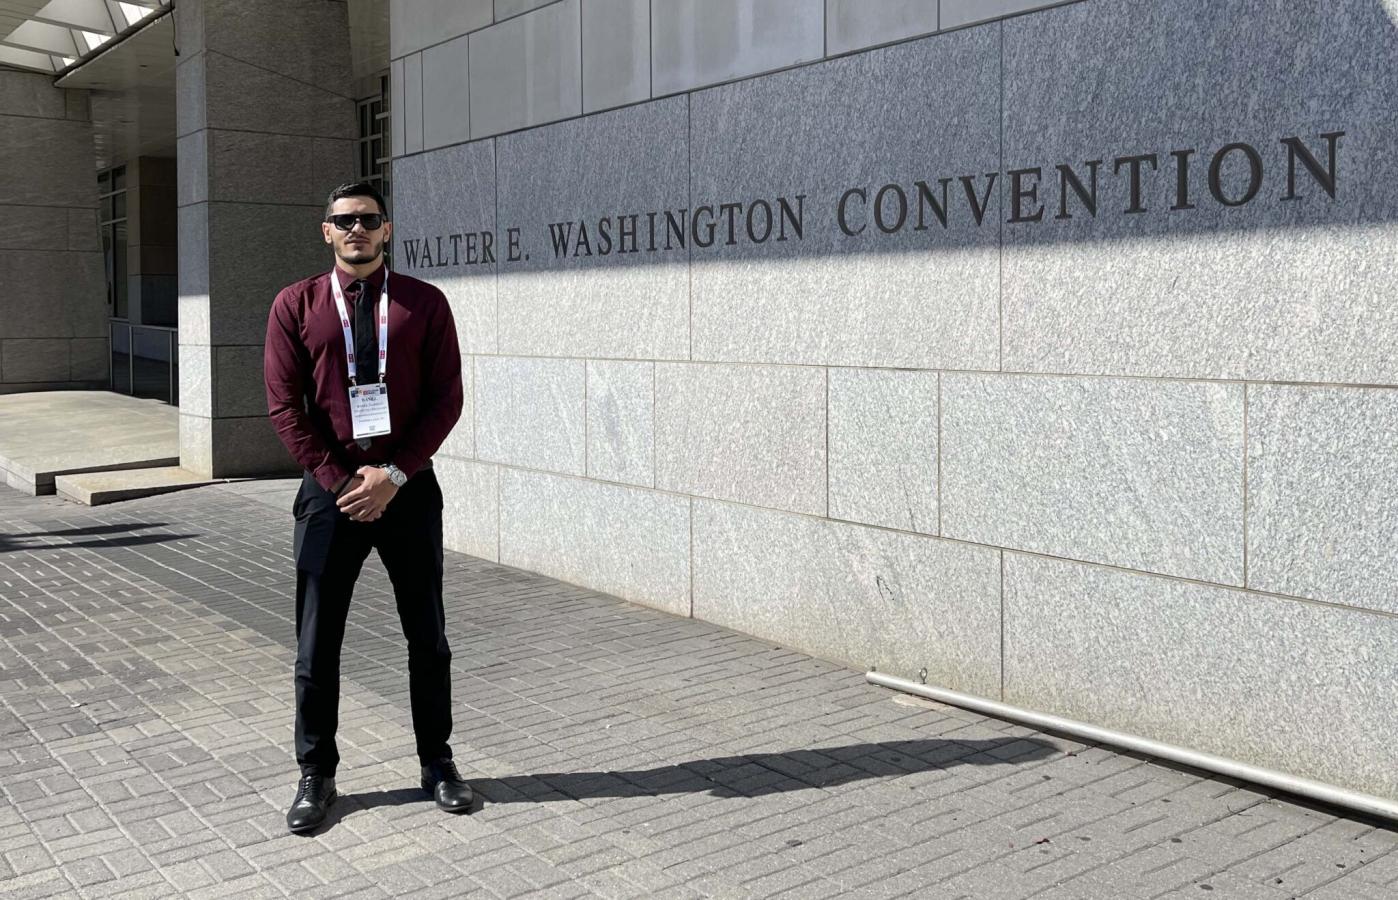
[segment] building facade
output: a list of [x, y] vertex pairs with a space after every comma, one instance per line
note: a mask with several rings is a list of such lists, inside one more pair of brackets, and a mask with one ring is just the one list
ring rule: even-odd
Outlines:
[[[467, 410], [437, 459], [450, 547], [845, 662], [1397, 799], [1391, 742], [1398, 729], [1398, 453], [1397, 159], [1390, 149], [1398, 114], [1398, 1], [1150, 0], [389, 0], [388, 4], [187, 1], [174, 9], [173, 156], [178, 172], [178, 353], [183, 465], [220, 476], [285, 468], [261, 406], [260, 331], [276, 288], [329, 264], [314, 233], [327, 187], [370, 170], [389, 187], [396, 270], [437, 283], [452, 301], [461, 341]], [[65, 197], [60, 177], [34, 205], [80, 218], [84, 235], [61, 252], [100, 258], [96, 198]], [[83, 103], [35, 89], [58, 128], [82, 132]], [[5, 88], [6, 106], [38, 102]]]
[[439, 458], [455, 548], [866, 667], [1392, 797], [1398, 792], [1390, 751], [1398, 657], [1398, 393], [1393, 127], [1398, 121], [1398, 4], [1089, 0], [1077, 3], [604, 0], [432, 4], [392, 2], [396, 265], [445, 289], [457, 312], [468, 372], [468, 415]]

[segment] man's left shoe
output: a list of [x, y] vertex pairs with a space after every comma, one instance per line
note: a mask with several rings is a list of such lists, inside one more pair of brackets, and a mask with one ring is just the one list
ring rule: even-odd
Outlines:
[[442, 810], [453, 813], [467, 812], [473, 801], [473, 792], [465, 780], [461, 778], [452, 760], [448, 758], [436, 760], [421, 768], [422, 778], [421, 785], [424, 791], [434, 796], [436, 803]]

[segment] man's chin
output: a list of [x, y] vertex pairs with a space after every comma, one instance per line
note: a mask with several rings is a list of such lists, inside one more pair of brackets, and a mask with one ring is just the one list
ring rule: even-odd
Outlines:
[[381, 251], [376, 249], [371, 249], [367, 247], [359, 247], [355, 248], [347, 247], [339, 254], [341, 259], [346, 262], [355, 265], [361, 265], [377, 259]]

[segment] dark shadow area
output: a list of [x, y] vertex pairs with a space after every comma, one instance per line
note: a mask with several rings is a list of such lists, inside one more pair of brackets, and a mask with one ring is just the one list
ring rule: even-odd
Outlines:
[[[752, 799], [775, 794], [836, 787], [860, 781], [909, 775], [967, 765], [978, 766], [1013, 765], [1046, 759], [1060, 752], [1053, 744], [1027, 737], [980, 740], [916, 740], [858, 744], [774, 753], [758, 753], [695, 760], [643, 770], [593, 771], [511, 776], [495, 779], [469, 779], [476, 796], [469, 813], [477, 812], [489, 804], [534, 803], [706, 793], [716, 797]], [[329, 811], [325, 823], [310, 835], [321, 834], [354, 812], [380, 807], [434, 802], [418, 787], [340, 795]]]
[[[395, 267], [415, 276], [476, 278], [628, 266], [940, 252], [1313, 228], [1338, 229], [1394, 221], [1398, 213], [1392, 190], [1398, 159], [1390, 152], [1398, 36], [1390, 11], [1378, 0], [1271, 5], [1240, 0], [1189, 0], [1174, 4], [1123, 0], [1067, 4], [694, 91], [688, 113], [671, 99], [526, 129], [489, 146], [478, 141], [400, 157], [394, 183], [400, 226], [394, 237]], [[660, 171], [674, 145], [683, 144], [681, 193], [666, 196]], [[475, 239], [484, 228], [494, 254], [482, 255]], [[461, 179], [461, 156], [475, 156]]]
[[[131, 534], [140, 530], [167, 527], [167, 522], [151, 522], [92, 526], [66, 529], [17, 533], [0, 533], [0, 553], [60, 549], [104, 549], [147, 545], [191, 538], [200, 536], [192, 533], [166, 534]], [[36, 542], [46, 538], [78, 538], [95, 536], [98, 540], [63, 542], [48, 541]]]
[[64, 529], [7, 534], [0, 535], [6, 538], [67, 537], [79, 537], [118, 534], [147, 529], [166, 527], [169, 523], [161, 522], [150, 522], [148, 523], [128, 523], [105, 525], [98, 525]]
[[342, 794], [336, 805], [337, 815], [342, 815], [347, 812], [371, 809], [381, 807], [398, 806], [418, 802], [432, 802], [432, 797], [418, 787], [351, 794]]
[[1042, 760], [1060, 752], [1056, 746], [1034, 739], [1006, 738], [983, 740], [915, 740], [857, 744], [806, 750], [750, 754], [696, 760], [644, 770], [551, 773], [471, 781], [474, 790], [489, 803], [516, 803], [655, 796], [686, 793], [704, 793], [723, 798], [752, 798], [803, 790], [835, 787], [860, 781], [948, 769], [963, 765], [1009, 765]]
[[340, 794], [328, 811], [325, 822], [319, 827], [303, 836], [312, 836], [320, 834], [333, 827], [347, 816], [357, 812], [382, 807], [399, 806], [415, 803], [432, 803], [432, 797], [418, 787], [352, 794]]

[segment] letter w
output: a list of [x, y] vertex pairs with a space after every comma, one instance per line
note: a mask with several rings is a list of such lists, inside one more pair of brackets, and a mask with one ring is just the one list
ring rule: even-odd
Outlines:
[[573, 222], [565, 223], [550, 223], [549, 226], [555, 257], [562, 258], [567, 256], [569, 243], [571, 239], [573, 228]]

